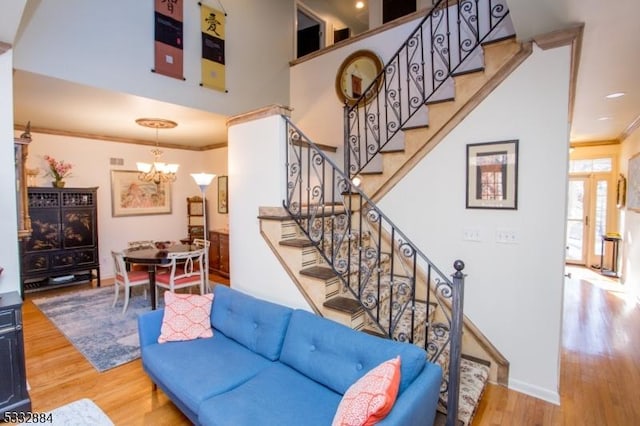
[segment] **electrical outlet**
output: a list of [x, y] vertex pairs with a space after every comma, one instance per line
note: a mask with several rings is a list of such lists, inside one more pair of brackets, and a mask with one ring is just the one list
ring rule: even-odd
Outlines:
[[496, 242], [504, 244], [518, 244], [518, 238], [516, 230], [512, 229], [496, 229]]
[[481, 241], [480, 232], [478, 229], [474, 228], [465, 228], [463, 231], [463, 240], [468, 241], [473, 241], [477, 242]]

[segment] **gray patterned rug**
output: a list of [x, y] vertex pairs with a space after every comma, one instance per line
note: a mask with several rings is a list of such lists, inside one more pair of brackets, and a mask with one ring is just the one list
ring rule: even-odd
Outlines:
[[98, 371], [102, 372], [139, 358], [140, 354], [137, 327], [137, 314], [150, 311], [150, 301], [145, 299], [141, 288], [135, 288], [126, 313], [122, 315], [123, 299], [122, 291], [115, 307], [111, 307], [115, 289], [111, 286], [101, 288], [72, 292], [57, 296], [33, 299], [33, 303], [37, 306], [88, 360]]

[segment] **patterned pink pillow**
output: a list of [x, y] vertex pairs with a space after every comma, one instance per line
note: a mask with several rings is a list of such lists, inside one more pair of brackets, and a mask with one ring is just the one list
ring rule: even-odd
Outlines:
[[342, 398], [331, 426], [355, 426], [374, 425], [385, 417], [391, 411], [397, 396], [401, 375], [400, 371], [401, 361], [400, 356], [384, 362], [370, 371], [348, 388]]
[[213, 337], [210, 316], [214, 294], [197, 295], [174, 293], [167, 291], [164, 293], [165, 303], [165, 307], [161, 329], [161, 333], [158, 339], [159, 344], [172, 341], [184, 341], [199, 338]]

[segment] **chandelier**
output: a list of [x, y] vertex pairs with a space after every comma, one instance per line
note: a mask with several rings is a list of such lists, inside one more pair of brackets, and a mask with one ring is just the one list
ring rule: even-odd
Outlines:
[[150, 118], [141, 118], [136, 120], [137, 124], [144, 127], [153, 128], [156, 130], [156, 147], [150, 151], [154, 157], [153, 163], [136, 162], [138, 173], [138, 179], [142, 181], [158, 184], [168, 182], [172, 182], [176, 180], [176, 175], [179, 165], [177, 164], [170, 164], [159, 161], [163, 152], [158, 148], [158, 133], [159, 129], [168, 129], [177, 127], [177, 122], [164, 119]]

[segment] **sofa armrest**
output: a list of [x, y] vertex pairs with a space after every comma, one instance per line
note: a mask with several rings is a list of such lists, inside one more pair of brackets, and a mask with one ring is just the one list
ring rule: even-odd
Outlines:
[[138, 331], [141, 349], [149, 345], [157, 343], [160, 335], [161, 328], [163, 317], [164, 309], [159, 309], [153, 311], [147, 312], [138, 316]]
[[377, 424], [380, 426], [395, 426], [432, 425], [434, 421], [440, 390], [442, 379], [442, 370], [439, 365], [427, 362], [423, 370], [409, 386], [398, 397], [391, 412], [382, 420]]

